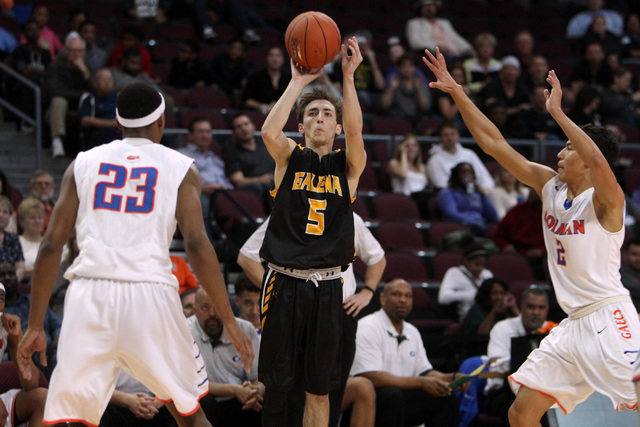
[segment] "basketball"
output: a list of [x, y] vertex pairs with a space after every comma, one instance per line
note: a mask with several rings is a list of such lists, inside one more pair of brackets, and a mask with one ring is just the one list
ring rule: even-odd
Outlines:
[[303, 68], [312, 70], [317, 69], [332, 61], [339, 51], [341, 44], [341, 37], [339, 29], [333, 19], [323, 13], [314, 11], [309, 11], [296, 16], [291, 22], [286, 30], [285, 39], [286, 47], [289, 54], [295, 63]]

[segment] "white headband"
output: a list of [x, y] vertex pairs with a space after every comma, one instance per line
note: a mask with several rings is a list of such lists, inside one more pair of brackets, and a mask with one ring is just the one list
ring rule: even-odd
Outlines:
[[138, 128], [147, 126], [153, 123], [161, 117], [165, 110], [165, 102], [163, 96], [159, 93], [161, 98], [161, 102], [158, 108], [146, 116], [141, 118], [133, 119], [129, 119], [121, 117], [119, 113], [116, 107], [116, 116], [118, 121], [123, 127], [128, 128]]
[[6, 293], [6, 291], [4, 286], [1, 282], [0, 284], [0, 291], [3, 291], [1, 292]]

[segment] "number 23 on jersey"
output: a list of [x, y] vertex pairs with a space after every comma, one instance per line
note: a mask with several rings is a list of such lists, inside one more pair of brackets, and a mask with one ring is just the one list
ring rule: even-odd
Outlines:
[[[124, 207], [124, 213], [149, 213], [154, 209], [155, 189], [158, 173], [157, 169], [152, 167], [144, 167], [132, 168], [129, 174], [124, 166], [102, 163], [99, 169], [99, 175], [104, 175], [105, 179], [96, 184], [94, 200], [94, 209], [103, 209], [120, 212], [123, 211], [123, 198], [126, 196]], [[126, 195], [126, 185], [127, 180], [137, 183], [134, 195]]]

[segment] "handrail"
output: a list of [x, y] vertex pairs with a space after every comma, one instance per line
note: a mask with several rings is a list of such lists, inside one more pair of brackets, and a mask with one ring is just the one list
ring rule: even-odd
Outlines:
[[0, 97], [0, 105], [7, 109], [24, 121], [35, 128], [36, 146], [36, 169], [41, 169], [42, 165], [42, 114], [41, 91], [40, 87], [2, 62], [0, 62], [0, 69], [31, 89], [35, 92], [35, 119], [20, 110], [3, 97]]

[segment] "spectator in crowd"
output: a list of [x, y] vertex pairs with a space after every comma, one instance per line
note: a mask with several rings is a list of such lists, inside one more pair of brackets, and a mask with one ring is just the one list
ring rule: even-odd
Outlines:
[[599, 90], [590, 86], [585, 86], [577, 93], [573, 107], [568, 115], [571, 120], [578, 125], [590, 124], [602, 125], [601, 117], [598, 112], [601, 99], [601, 95]]
[[178, 89], [182, 90], [185, 95], [189, 89], [196, 87], [204, 87], [209, 79], [209, 71], [203, 61], [199, 58], [200, 52], [200, 47], [199, 43], [193, 40], [187, 40], [182, 42], [177, 56], [172, 59], [168, 80], [168, 84]]
[[606, 29], [618, 37], [623, 34], [623, 20], [621, 16], [618, 12], [611, 10], [603, 9], [605, 0], [587, 0], [587, 10], [579, 12], [571, 18], [567, 26], [566, 37], [571, 40], [576, 40], [584, 37], [587, 33], [589, 28], [593, 21], [594, 17], [599, 15], [604, 17], [606, 21]]
[[182, 308], [184, 313], [185, 317], [190, 317], [195, 314], [195, 295], [198, 289], [196, 288], [191, 288], [186, 290], [179, 294], [180, 296]]
[[214, 0], [207, 2], [208, 15], [212, 17], [212, 22], [216, 22], [231, 24], [237, 31], [238, 35], [248, 44], [256, 44], [261, 41], [261, 37], [256, 33], [255, 28], [262, 28], [267, 26], [259, 15], [253, 12], [244, 5], [243, 2], [236, 0]]
[[525, 71], [524, 70], [519, 79], [519, 83], [526, 87], [529, 94], [535, 86], [539, 86], [541, 85], [550, 88], [546, 80], [549, 70], [548, 60], [542, 55], [533, 55]]
[[[12, 207], [17, 206], [21, 203], [22, 199], [22, 194], [16, 189], [12, 186], [4, 172], [0, 169], [0, 195], [7, 197], [11, 203]], [[10, 215], [9, 224], [3, 228], [5, 230], [16, 234], [18, 230], [17, 225], [17, 216], [15, 213], [14, 215]]]
[[627, 241], [624, 246], [624, 253], [623, 262], [620, 269], [621, 279], [622, 283], [629, 291], [636, 310], [640, 313], [640, 238], [636, 237]]
[[29, 197], [24, 199], [18, 207], [18, 216], [21, 229], [23, 230], [19, 237], [21, 247], [24, 258], [25, 273], [20, 282], [29, 282], [33, 273], [33, 269], [40, 244], [42, 240], [42, 232], [44, 221], [44, 205], [37, 199], [33, 197]]
[[411, 134], [407, 134], [397, 147], [392, 158], [389, 162], [388, 167], [388, 172], [391, 178], [392, 192], [409, 195], [425, 190], [428, 183], [426, 164], [423, 162], [421, 150], [415, 135]]
[[[408, 53], [399, 36], [392, 36], [387, 40], [388, 55], [390, 64], [386, 69], [384, 73], [385, 79], [385, 85], [389, 84], [393, 76], [400, 76], [400, 71], [398, 62], [404, 55]], [[428, 86], [429, 81], [425, 74], [419, 67], [415, 67], [414, 76], [419, 77], [423, 80], [424, 84]]]
[[269, 192], [274, 186], [274, 176], [275, 164], [261, 139], [255, 138], [255, 126], [247, 114], [237, 113], [230, 121], [234, 142], [233, 146], [226, 152], [224, 157], [227, 175], [236, 188], [249, 190], [254, 192], [262, 198], [268, 198]]
[[506, 56], [502, 61], [502, 67], [498, 74], [497, 78], [489, 81], [481, 92], [480, 96], [485, 107], [497, 101], [503, 102], [506, 107], [507, 122], [513, 121], [518, 113], [522, 111], [530, 108], [530, 103], [529, 95], [526, 89], [519, 84], [519, 78], [521, 74], [520, 64], [517, 58], [513, 56]]
[[21, 281], [25, 275], [24, 257], [18, 236], [5, 230], [8, 225], [13, 212], [13, 206], [7, 197], [0, 195], [0, 263], [8, 263], [14, 270], [18, 281]]
[[0, 60], [4, 61], [13, 51], [18, 45], [18, 41], [15, 39], [14, 35], [5, 29], [0, 27]]
[[503, 252], [518, 253], [527, 257], [537, 280], [545, 279], [546, 259], [546, 251], [543, 234], [542, 225], [539, 219], [542, 215], [542, 203], [536, 191], [529, 190], [526, 201], [518, 204], [508, 211], [503, 219], [499, 222], [493, 239], [497, 247]]
[[172, 274], [177, 278], [179, 285], [178, 293], [181, 294], [190, 289], [198, 288], [199, 284], [186, 261], [183, 257], [176, 255], [169, 255], [172, 263]]
[[[356, 89], [360, 102], [370, 108], [374, 106], [381, 92], [385, 86], [385, 77], [378, 63], [376, 55], [372, 45], [372, 34], [366, 30], [359, 30], [353, 34], [356, 38], [360, 47], [363, 58], [355, 73], [354, 78]], [[336, 58], [336, 64], [333, 68], [331, 79], [338, 88], [342, 87], [343, 76], [340, 64], [341, 58], [340, 53]], [[347, 40], [353, 35], [345, 34], [343, 38], [343, 43], [348, 46]]]
[[[49, 51], [50, 56], [52, 60], [55, 59], [57, 53], [63, 49], [63, 44], [55, 33], [47, 24], [49, 20], [49, 9], [46, 4], [39, 2], [34, 4], [32, 8], [31, 17], [33, 17], [40, 29], [40, 36], [37, 44], [42, 48]], [[26, 39], [24, 33], [20, 38], [20, 43], [25, 43]]]
[[497, 214], [495, 208], [487, 195], [478, 190], [473, 166], [466, 162], [461, 162], [452, 168], [450, 176], [448, 188], [442, 189], [437, 196], [437, 205], [443, 220], [458, 222], [467, 225], [477, 236], [484, 236], [489, 225], [497, 222]]
[[522, 29], [517, 31], [513, 38], [514, 48], [514, 55], [519, 61], [522, 71], [522, 75], [526, 75], [529, 67], [535, 55], [535, 40], [533, 35], [529, 29]]
[[[38, 387], [40, 372], [32, 362], [28, 363], [31, 376], [27, 381], [19, 372], [17, 365], [17, 347], [23, 336], [20, 318], [15, 315], [4, 313], [1, 318], [0, 327], [0, 360], [3, 360], [4, 355], [7, 351], [15, 366], [22, 389], [11, 389], [0, 395], [0, 407], [3, 413], [2, 418], [6, 426], [43, 426], [42, 422], [47, 392], [46, 388]], [[4, 311], [6, 294], [4, 285], [0, 282], [0, 312]]]
[[[19, 45], [11, 52], [10, 59], [13, 69], [40, 87], [44, 84], [47, 70], [51, 64], [52, 60], [49, 51], [40, 47], [38, 43], [40, 35], [40, 28], [35, 20], [32, 16], [23, 24], [22, 28], [25, 38], [25, 42]], [[7, 80], [6, 89], [9, 96], [17, 105], [20, 110], [31, 116], [35, 116], [35, 101], [33, 90], [23, 84], [12, 84], [13, 80], [6, 76]]]
[[64, 52], [49, 67], [44, 85], [47, 95], [50, 99], [50, 104], [45, 116], [49, 124], [52, 143], [52, 154], [54, 158], [64, 157], [66, 153], [64, 144], [67, 133], [66, 119], [69, 111], [77, 111], [80, 98], [83, 93], [91, 89], [91, 79], [92, 69], [85, 63], [86, 45], [82, 39], [73, 36], [66, 41]]
[[45, 217], [42, 233], [43, 236], [47, 228], [55, 203], [54, 194], [56, 189], [53, 177], [47, 170], [39, 169], [32, 173], [30, 180], [29, 191], [30, 194], [40, 200], [45, 205]]
[[86, 150], [112, 141], [121, 138], [121, 133], [116, 124], [116, 109], [117, 93], [114, 87], [114, 80], [111, 71], [107, 68], [103, 68], [94, 73], [92, 85], [94, 90], [83, 94], [80, 100], [80, 104], [78, 115], [82, 132], [81, 149]]
[[486, 268], [487, 252], [485, 248], [482, 244], [472, 241], [465, 246], [463, 250], [463, 261], [461, 265], [450, 267], [446, 272], [439, 288], [438, 299], [439, 304], [444, 305], [450, 305], [455, 304], [455, 317], [457, 321], [462, 322], [469, 311], [475, 300], [478, 289], [485, 280], [493, 277], [493, 273]]
[[[208, 219], [209, 215], [211, 197], [216, 190], [223, 189], [232, 189], [233, 185], [227, 177], [225, 173], [225, 164], [223, 160], [213, 152], [212, 147], [214, 142], [212, 134], [212, 128], [210, 122], [206, 119], [202, 117], [194, 117], [189, 124], [187, 138], [187, 145], [177, 151], [194, 159], [200, 173], [202, 184], [201, 189], [202, 193], [200, 198], [203, 212], [203, 218]], [[205, 228], [210, 239], [213, 238], [212, 232], [209, 221], [205, 221]]]
[[479, 334], [484, 335], [488, 334], [496, 323], [509, 317], [518, 316], [520, 312], [515, 299], [514, 295], [509, 292], [509, 288], [506, 282], [495, 277], [484, 280], [480, 286], [475, 296], [475, 302], [466, 315], [463, 322], [463, 330], [465, 334]]
[[582, 58], [575, 66], [571, 77], [569, 86], [566, 91], [568, 96], [566, 100], [572, 101], [577, 93], [585, 86], [590, 86], [601, 89], [610, 85], [613, 80], [613, 71], [606, 61], [604, 51], [601, 43], [593, 41], [586, 44], [584, 47]]
[[211, 76], [214, 87], [218, 87], [230, 96], [236, 96], [241, 93], [247, 82], [250, 71], [249, 65], [246, 60], [246, 45], [244, 41], [240, 39], [235, 39], [230, 42], [226, 52], [217, 54], [210, 62]]
[[190, 19], [195, 24], [194, 27], [198, 30], [202, 40], [209, 43], [213, 42], [217, 36], [213, 28], [212, 22], [207, 10], [207, 0], [171, 0], [168, 11], [168, 16], [170, 21], [178, 20], [185, 17]]
[[593, 41], [598, 42], [602, 44], [605, 55], [614, 54], [621, 54], [623, 49], [619, 36], [614, 35], [611, 31], [607, 30], [605, 17], [602, 15], [595, 15], [593, 20], [586, 34], [580, 40], [580, 44], [584, 45]]
[[[434, 113], [444, 118], [445, 121], [450, 121], [455, 123], [460, 131], [462, 133], [466, 132], [466, 125], [461, 116], [457, 106], [449, 94], [441, 91], [435, 91], [431, 93], [433, 99]], [[454, 63], [449, 66], [449, 72], [457, 83], [462, 86], [467, 94], [471, 96], [471, 92], [467, 84], [465, 71], [461, 63]]]
[[472, 46], [459, 34], [458, 34], [449, 20], [444, 18], [437, 17], [438, 8], [442, 5], [441, 0], [419, 0], [415, 5], [418, 16], [410, 19], [407, 23], [405, 29], [405, 35], [410, 48], [416, 51], [422, 51], [426, 48], [434, 52], [437, 45], [443, 54], [452, 59], [464, 57], [472, 54]]
[[630, 69], [626, 67], [620, 67], [613, 72], [613, 81], [610, 86], [604, 88], [601, 93], [601, 100], [598, 110], [605, 124], [625, 124], [633, 126], [637, 128], [640, 127], [640, 91], [634, 91], [632, 87], [632, 81], [633, 75]]
[[260, 298], [261, 288], [254, 284], [248, 276], [243, 272], [236, 280], [234, 287], [235, 292], [234, 299], [239, 311], [239, 315], [238, 317], [251, 323], [254, 327], [259, 336], [261, 332], [260, 313]]
[[99, 423], [99, 427], [176, 427], [175, 421], [163, 402], [155, 398], [148, 388], [139, 381], [122, 369], [118, 378], [115, 389]]
[[125, 15], [130, 18], [147, 25], [152, 25], [163, 24], [167, 22], [167, 13], [170, 2], [169, 0], [121, 0], [121, 4]]
[[248, 77], [246, 85], [243, 92], [243, 103], [246, 108], [259, 111], [263, 114], [267, 114], [283, 93], [291, 77], [290, 71], [284, 68], [285, 60], [285, 56], [282, 47], [278, 46], [272, 46], [267, 49], [266, 56], [265, 66], [255, 71]]
[[623, 47], [623, 58], [628, 59], [636, 59], [640, 58], [640, 16], [636, 13], [629, 13], [626, 18], [625, 23], [625, 30], [620, 40]]
[[[203, 397], [200, 401], [208, 420], [214, 425], [219, 425], [239, 427], [257, 427], [261, 425], [260, 420], [261, 403], [264, 395], [264, 385], [257, 380], [258, 357], [255, 358], [248, 374], [238, 362], [240, 357], [232, 342], [223, 333], [223, 325], [218, 316], [212, 298], [200, 287], [196, 293], [195, 315], [187, 318], [189, 329], [200, 351], [209, 379], [209, 394]], [[236, 318], [238, 325], [250, 339], [256, 356], [259, 352], [260, 340], [252, 324], [244, 320]]]
[[95, 21], [89, 20], [85, 20], [80, 23], [78, 30], [78, 34], [86, 42], [86, 51], [85, 60], [90, 67], [94, 70], [98, 70], [105, 67], [107, 65], [108, 53], [97, 44], [97, 25]]
[[558, 141], [564, 138], [564, 133], [546, 109], [546, 99], [544, 93], [547, 89], [546, 85], [539, 85], [532, 88], [529, 94], [529, 108], [522, 109], [514, 119], [519, 122], [523, 132], [522, 137], [529, 139], [535, 139], [541, 142], [548, 140], [553, 140]]
[[68, 31], [65, 37], [65, 42], [67, 37], [73, 37], [79, 34], [79, 27], [81, 23], [87, 19], [86, 14], [81, 7], [72, 7], [69, 9], [67, 22], [68, 26]]
[[479, 94], [489, 81], [493, 79], [497, 79], [499, 73], [502, 68], [502, 63], [493, 56], [497, 45], [497, 41], [494, 35], [488, 32], [484, 32], [477, 35], [474, 40], [475, 56], [467, 59], [462, 63], [465, 70], [467, 82], [472, 93], [475, 95]]
[[121, 37], [120, 42], [115, 45], [112, 49], [107, 62], [107, 66], [117, 68], [122, 66], [124, 53], [127, 49], [136, 49], [140, 54], [141, 62], [140, 67], [140, 71], [143, 75], [152, 76], [152, 61], [150, 52], [143, 46], [144, 38], [144, 33], [140, 27], [136, 24], [125, 24], [121, 30]]
[[140, 53], [140, 51], [134, 48], [129, 48], [123, 51], [121, 58], [119, 60], [120, 64], [116, 67], [112, 66], [109, 68], [113, 76], [115, 90], [119, 91], [128, 84], [134, 81], [142, 81], [152, 86], [160, 91], [160, 89], [156, 82], [143, 70], [143, 57]]
[[489, 195], [497, 214], [498, 220], [502, 220], [508, 211], [516, 205], [526, 200], [530, 189], [521, 183], [508, 171], [500, 165], [494, 177], [495, 187]]
[[[524, 125], [518, 116], [514, 117], [513, 120], [509, 120], [507, 113], [507, 106], [502, 100], [496, 100], [487, 106], [485, 112], [486, 115], [492, 123], [496, 125], [503, 135], [507, 138], [524, 138]], [[531, 157], [532, 153], [532, 149], [528, 146], [519, 145], [515, 147], [517, 151], [524, 155], [526, 157]]]
[[490, 174], [476, 153], [472, 149], [463, 148], [459, 141], [460, 135], [459, 130], [454, 122], [446, 121], [442, 123], [438, 133], [439, 137], [439, 143], [433, 146], [430, 150], [430, 156], [427, 162], [427, 171], [429, 180], [437, 189], [447, 188], [452, 167], [461, 162], [469, 162], [473, 167], [479, 189], [483, 192], [487, 194], [494, 188], [494, 182]]
[[414, 57], [410, 54], [405, 54], [398, 61], [400, 74], [392, 76], [389, 82], [386, 86], [378, 101], [381, 112], [387, 116], [394, 117], [398, 117], [407, 120], [415, 127], [420, 119], [425, 116], [431, 108], [432, 101], [430, 90], [421, 77], [415, 75], [416, 66]]
[[[462, 374], [454, 372], [445, 373], [434, 369], [427, 356], [420, 333], [417, 328], [405, 320], [412, 308], [412, 294], [411, 285], [403, 279], [395, 279], [386, 284], [380, 298], [382, 309], [362, 318], [358, 323], [355, 358], [351, 370], [352, 375], [367, 377], [373, 384], [376, 390], [376, 426], [392, 427], [425, 424], [431, 426], [457, 426], [457, 402], [450, 387], [451, 383]], [[468, 387], [466, 382], [461, 389]]]
[[[548, 294], [540, 287], [533, 285], [524, 291], [521, 297], [520, 311], [521, 315], [500, 321], [491, 330], [487, 354], [490, 361], [489, 372], [497, 372], [506, 375], [512, 372], [511, 367], [511, 356], [512, 338], [530, 335], [546, 335], [557, 324], [547, 319], [549, 308]], [[504, 422], [503, 426], [508, 426], [508, 408], [516, 397], [502, 378], [488, 378], [485, 390], [486, 399], [485, 404], [485, 412], [492, 415], [499, 416]]]

